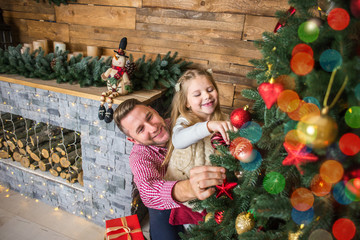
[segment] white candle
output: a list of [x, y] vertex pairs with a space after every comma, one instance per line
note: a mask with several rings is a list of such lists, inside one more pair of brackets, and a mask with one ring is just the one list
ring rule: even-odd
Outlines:
[[[44, 42], [39, 41], [35, 41], [33, 42], [33, 46], [34, 52], [36, 50], [40, 50], [40, 47], [44, 52]], [[36, 56], [38, 54], [37, 52]]]
[[24, 53], [25, 52], [28, 47], [29, 49], [29, 53], [30, 55], [33, 51], [33, 44], [28, 43], [24, 43], [22, 49], [21, 48], [21, 53]]
[[64, 52], [66, 51], [66, 47], [65, 43], [61, 42], [55, 42], [53, 43], [54, 51], [55, 53], [56, 49], [57, 48], [58, 48], [57, 51], [61, 51]]
[[48, 40], [44, 39], [42, 40], [38, 40], [39, 42], [43, 42], [43, 49], [46, 56], [48, 53]]
[[87, 56], [96, 57], [100, 55], [100, 49], [96, 46], [87, 46]]
[[71, 61], [69, 60], [75, 55], [73, 54], [68, 53], [70, 54], [67, 55], [68, 57], [67, 61]]

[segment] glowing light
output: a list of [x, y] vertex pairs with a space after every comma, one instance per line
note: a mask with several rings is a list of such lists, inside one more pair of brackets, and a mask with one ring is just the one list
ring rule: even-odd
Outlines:
[[341, 180], [342, 176], [343, 178], [344, 170], [342, 164], [337, 161], [333, 160], [327, 160], [321, 165], [320, 170], [320, 175], [323, 180], [329, 183], [336, 183]]
[[4, 197], [9, 198], [11, 196], [8, 194]]
[[59, 210], [59, 207], [55, 207], [54, 210], [57, 211]]
[[305, 188], [297, 188], [292, 194], [290, 199], [291, 201], [292, 206], [297, 210], [300, 211], [306, 211], [310, 209], [313, 205], [314, 201], [314, 196], [311, 192], [311, 191]]
[[333, 225], [332, 230], [334, 237], [338, 240], [351, 240], [355, 236], [356, 228], [354, 223], [349, 219], [345, 218], [340, 218], [342, 219], [338, 219]]
[[110, 214], [114, 214], [114, 210], [112, 209], [110, 209]]

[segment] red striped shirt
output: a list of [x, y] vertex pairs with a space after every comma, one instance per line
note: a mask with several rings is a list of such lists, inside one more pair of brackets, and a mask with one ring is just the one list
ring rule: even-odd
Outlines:
[[130, 154], [129, 160], [131, 169], [134, 176], [134, 181], [139, 191], [142, 200], [145, 206], [151, 208], [160, 210], [176, 208], [180, 207], [176, 201], [172, 197], [172, 190], [176, 182], [177, 181], [165, 181], [163, 178], [166, 172], [166, 166], [161, 165], [166, 155], [167, 149], [162, 147], [154, 146], [147, 146], [139, 144], [134, 144]]

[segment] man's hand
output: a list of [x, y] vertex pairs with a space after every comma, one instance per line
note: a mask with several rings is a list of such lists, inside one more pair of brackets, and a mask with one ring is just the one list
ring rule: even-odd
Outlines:
[[225, 174], [225, 170], [223, 167], [207, 166], [198, 166], [190, 169], [190, 179], [177, 182], [174, 187], [172, 193], [174, 199], [180, 202], [183, 202], [195, 199], [203, 200], [207, 198], [212, 195], [215, 191], [213, 186], [222, 184], [226, 176]]

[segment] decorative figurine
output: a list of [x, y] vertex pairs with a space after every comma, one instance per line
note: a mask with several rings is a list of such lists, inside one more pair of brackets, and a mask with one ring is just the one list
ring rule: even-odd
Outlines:
[[[127, 38], [125, 37], [121, 39], [118, 50], [114, 50], [115, 53], [112, 59], [112, 67], [107, 70], [106, 72], [101, 75], [102, 80], [107, 81], [107, 91], [102, 93], [100, 100], [101, 104], [99, 110], [98, 116], [100, 120], [104, 120], [106, 123], [110, 123], [113, 118], [113, 108], [112, 110], [113, 99], [121, 95], [125, 95], [132, 92], [132, 85], [129, 78], [128, 72], [125, 66], [126, 62], [126, 58], [129, 57], [125, 55], [125, 51], [127, 44]], [[104, 105], [106, 101], [108, 104], [108, 109], [106, 110]]]

